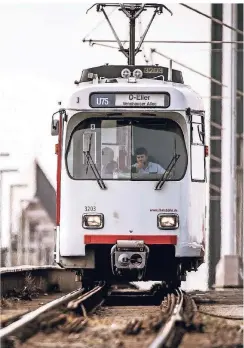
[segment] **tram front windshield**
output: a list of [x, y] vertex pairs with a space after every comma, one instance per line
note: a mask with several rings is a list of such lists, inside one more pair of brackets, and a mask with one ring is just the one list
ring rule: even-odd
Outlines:
[[162, 175], [168, 167], [175, 155], [181, 155], [175, 164], [171, 173], [167, 180], [180, 180], [184, 177], [187, 166], [187, 153], [183, 134], [179, 125], [174, 121], [167, 119], [151, 119], [147, 118], [129, 119], [104, 119], [98, 118], [88, 118], [78, 124], [69, 132], [66, 149], [66, 167], [69, 175], [72, 179], [79, 180], [96, 180], [96, 176], [92, 170], [91, 161], [93, 162], [101, 178], [105, 180], [145, 180], [150, 181], [159, 180]]

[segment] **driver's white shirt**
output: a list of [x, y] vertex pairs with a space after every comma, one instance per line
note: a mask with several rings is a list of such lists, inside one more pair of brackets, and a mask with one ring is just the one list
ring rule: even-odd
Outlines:
[[[165, 169], [163, 168], [158, 164], [152, 162], [148, 162], [148, 164], [146, 168], [140, 168], [138, 171], [138, 173], [142, 174], [146, 173], [148, 174], [152, 173], [163, 174], [165, 171]], [[135, 165], [131, 165], [134, 167], [138, 168], [138, 163], [133, 164]]]

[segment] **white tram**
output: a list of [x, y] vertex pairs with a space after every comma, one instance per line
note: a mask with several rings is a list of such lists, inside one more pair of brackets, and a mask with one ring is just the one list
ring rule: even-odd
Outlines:
[[188, 86], [184, 85], [181, 72], [158, 66], [122, 66], [106, 65], [84, 70], [78, 88], [71, 96], [67, 105], [59, 111], [59, 119], [52, 119], [52, 135], [58, 135], [57, 154], [58, 158], [57, 177], [57, 219], [55, 261], [62, 267], [75, 270], [85, 284], [102, 279], [108, 282], [146, 280], [164, 281], [173, 286], [179, 286], [181, 280], [185, 280], [186, 271], [196, 270], [203, 261], [205, 238], [205, 185], [206, 181], [205, 162], [206, 153], [203, 104], [200, 96]]

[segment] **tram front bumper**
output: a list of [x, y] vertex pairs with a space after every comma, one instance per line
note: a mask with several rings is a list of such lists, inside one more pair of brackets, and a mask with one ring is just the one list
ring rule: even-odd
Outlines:
[[113, 274], [118, 275], [122, 275], [124, 271], [129, 270], [129, 271], [136, 270], [142, 274], [143, 274], [146, 268], [149, 253], [149, 249], [147, 245], [145, 245], [143, 240], [117, 240], [117, 242], [111, 249], [111, 265]]

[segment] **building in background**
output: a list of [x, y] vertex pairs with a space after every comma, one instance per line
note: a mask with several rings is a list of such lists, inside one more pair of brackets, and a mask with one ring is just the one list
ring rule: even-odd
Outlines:
[[[17, 223], [15, 229], [10, 228], [11, 238], [11, 247], [2, 248], [1, 253], [1, 267], [8, 266], [7, 261], [9, 253], [10, 255], [10, 266], [27, 265], [42, 265], [53, 264], [53, 255], [55, 242], [54, 238], [56, 199], [56, 194], [55, 190], [37, 161], [33, 163], [34, 169], [35, 193], [32, 199], [22, 200], [19, 201], [20, 208], [17, 217]], [[13, 226], [10, 218], [10, 227]]]

